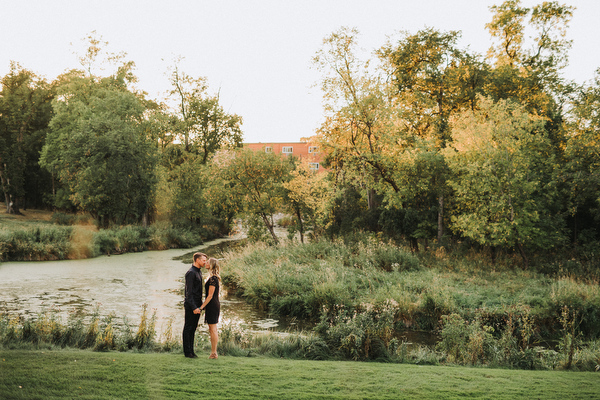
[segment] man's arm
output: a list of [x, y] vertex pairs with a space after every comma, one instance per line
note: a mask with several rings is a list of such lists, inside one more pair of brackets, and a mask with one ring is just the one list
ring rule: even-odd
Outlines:
[[192, 272], [188, 271], [185, 276], [185, 295], [184, 304], [193, 310], [194, 310], [194, 313], [198, 313], [195, 311], [199, 311], [199, 308], [194, 299], [192, 295], [193, 291], [194, 278], [194, 274]]

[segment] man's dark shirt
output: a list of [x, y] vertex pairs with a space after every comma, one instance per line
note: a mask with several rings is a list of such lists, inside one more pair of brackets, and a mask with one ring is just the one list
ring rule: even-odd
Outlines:
[[202, 275], [200, 269], [193, 266], [186, 272], [185, 277], [185, 291], [184, 306], [192, 310], [194, 310], [202, 305], [202, 290], [203, 282]]

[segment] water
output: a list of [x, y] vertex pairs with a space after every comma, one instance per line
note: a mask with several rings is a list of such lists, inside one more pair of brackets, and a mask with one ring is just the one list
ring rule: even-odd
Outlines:
[[[171, 318], [174, 332], [181, 332], [183, 325], [183, 277], [191, 265], [174, 259], [190, 252], [201, 251], [208, 246], [223, 243], [228, 239], [219, 239], [194, 249], [182, 249], [133, 253], [77, 260], [27, 262], [12, 262], [0, 264], [0, 313], [32, 317], [42, 311], [52, 309], [65, 318], [70, 313], [91, 314], [97, 306], [102, 317], [112, 312], [118, 317], [126, 316], [131, 324], [138, 325], [141, 316], [143, 303], [148, 305], [149, 317], [155, 310], [157, 319], [156, 330], [160, 334]], [[287, 330], [288, 326], [254, 309], [241, 300], [230, 296], [223, 289], [221, 299], [221, 324], [234, 324], [253, 331], [275, 330], [280, 331]], [[208, 330], [201, 317], [200, 330]]]

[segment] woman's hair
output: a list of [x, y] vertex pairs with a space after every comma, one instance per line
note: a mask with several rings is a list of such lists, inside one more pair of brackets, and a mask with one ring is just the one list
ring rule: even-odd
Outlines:
[[220, 272], [220, 267], [216, 258], [211, 258], [208, 260], [210, 269], [211, 276], [215, 276], [218, 278], [219, 282], [221, 281]]

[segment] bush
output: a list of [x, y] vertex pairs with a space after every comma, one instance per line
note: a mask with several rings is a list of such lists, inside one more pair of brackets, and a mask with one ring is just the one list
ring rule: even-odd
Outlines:
[[0, 261], [27, 261], [58, 260], [67, 258], [71, 249], [71, 241], [72, 227], [48, 226], [43, 225], [35, 228], [22, 229], [11, 231], [0, 231]]

